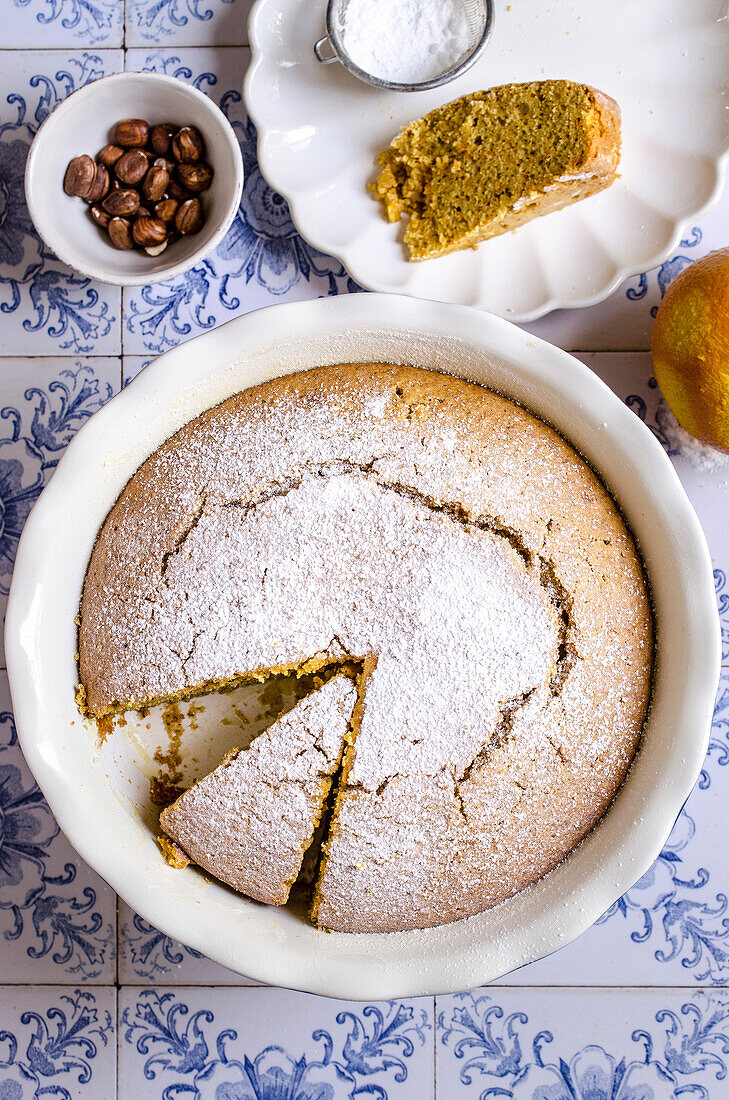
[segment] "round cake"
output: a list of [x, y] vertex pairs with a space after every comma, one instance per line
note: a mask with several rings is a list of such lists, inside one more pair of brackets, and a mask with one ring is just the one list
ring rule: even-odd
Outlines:
[[[650, 696], [654, 646], [649, 594], [638, 552], [614, 501], [591, 468], [552, 428], [518, 405], [475, 383], [415, 367], [368, 363], [331, 366], [285, 376], [240, 393], [188, 423], [156, 451], [132, 477], [101, 528], [88, 569], [81, 602], [79, 634], [80, 705], [93, 718], [283, 673], [357, 667], [357, 697], [324, 818], [311, 916], [318, 926], [344, 932], [376, 932], [422, 928], [469, 916], [501, 902], [557, 866], [603, 815], [623, 780], [638, 744]], [[251, 848], [267, 823], [250, 816]]]

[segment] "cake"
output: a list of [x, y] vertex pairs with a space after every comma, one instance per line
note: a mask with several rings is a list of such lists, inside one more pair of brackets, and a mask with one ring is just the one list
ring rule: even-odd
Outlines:
[[466, 95], [410, 123], [376, 159], [382, 171], [369, 189], [383, 204], [388, 222], [408, 216], [404, 242], [410, 260], [425, 260], [474, 245], [603, 190], [615, 180], [620, 157], [620, 109], [615, 101], [595, 88], [565, 80], [547, 80], [521, 84], [510, 84]]
[[217, 768], [196, 783], [160, 814], [160, 825], [190, 859], [233, 888], [260, 902], [277, 905], [285, 903], [322, 816], [335, 772], [341, 760], [356, 698], [354, 682], [339, 674], [303, 700], [254, 740], [247, 749], [232, 749]]
[[[647, 585], [635, 543], [612, 498], [595, 473], [557, 432], [519, 405], [473, 382], [416, 367], [366, 363], [329, 366], [285, 376], [235, 395], [190, 422], [157, 449], [128, 482], [99, 533], [84, 582], [79, 625], [80, 703], [93, 718], [283, 673], [333, 669], [353, 660], [360, 670], [355, 705], [332, 792], [317, 872], [311, 918], [322, 928], [355, 933], [423, 928], [472, 915], [504, 900], [557, 866], [600, 819], [623, 781], [637, 747], [650, 697], [653, 656], [652, 622]], [[251, 851], [268, 836], [267, 822], [251, 818]]]

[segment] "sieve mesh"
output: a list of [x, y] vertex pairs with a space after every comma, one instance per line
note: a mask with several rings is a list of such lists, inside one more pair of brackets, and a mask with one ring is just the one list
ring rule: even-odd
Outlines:
[[[445, 82], [457, 72], [467, 67], [469, 63], [484, 46], [489, 35], [492, 18], [492, 0], [460, 0], [460, 9], [466, 20], [469, 31], [469, 41], [465, 50], [457, 60], [446, 68], [437, 77], [409, 84], [410, 89], [415, 90], [421, 87], [432, 87]], [[328, 0], [327, 27], [332, 46], [341, 62], [348, 68], [356, 70], [360, 67], [354, 63], [347, 47], [347, 11], [352, 0]], [[372, 83], [388, 83], [374, 77]]]

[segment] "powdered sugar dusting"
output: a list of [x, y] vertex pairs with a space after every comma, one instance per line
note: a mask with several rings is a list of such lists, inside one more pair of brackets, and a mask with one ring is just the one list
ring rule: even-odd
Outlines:
[[661, 423], [668, 436], [670, 443], [677, 453], [699, 471], [706, 473], [723, 473], [729, 476], [729, 454], [702, 442], [694, 437], [681, 426], [672, 412], [666, 407], [663, 412]]
[[631, 538], [604, 488], [566, 442], [525, 411], [474, 384], [413, 368], [370, 365], [327, 368], [281, 379], [237, 396], [193, 422], [155, 454], [128, 485], [100, 535], [86, 582], [79, 641], [81, 674], [92, 713], [198, 688], [219, 679], [349, 656], [378, 662], [365, 685], [361, 725], [334, 817], [316, 917], [326, 926], [354, 930], [424, 927], [493, 905], [558, 863], [600, 816], [625, 775], [639, 737], [650, 689], [652, 634], [645, 579]]
[[367, 684], [365, 715], [357, 747], [354, 781], [373, 787], [403, 769], [435, 774], [447, 764], [460, 771], [468, 765], [495, 725], [503, 702], [545, 685], [556, 664], [558, 638], [554, 611], [536, 568], [527, 568], [506, 539], [462, 523], [363, 474], [320, 472], [285, 493], [255, 506], [234, 505], [204, 513], [179, 551], [168, 562], [164, 586], [154, 606], [154, 625], [172, 647], [186, 654], [179, 668], [184, 685], [212, 680], [224, 668], [244, 673], [259, 668], [301, 664], [317, 653], [377, 656], [377, 667]]
[[231, 886], [258, 900], [275, 904], [284, 903], [318, 821], [331, 778], [339, 762], [356, 696], [354, 683], [340, 675], [309, 696], [252, 742], [250, 748], [228, 758], [161, 814], [160, 823], [165, 830], [195, 861]]

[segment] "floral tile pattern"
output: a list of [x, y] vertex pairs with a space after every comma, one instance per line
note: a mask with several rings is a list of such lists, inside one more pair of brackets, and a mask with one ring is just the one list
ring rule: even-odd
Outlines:
[[223, 967], [209, 959], [196, 950], [180, 943], [153, 926], [120, 900], [119, 905], [118, 940], [118, 958], [119, 980], [121, 984], [156, 983], [163, 982], [167, 985], [257, 985], [257, 983]]
[[437, 1027], [436, 1046], [438, 1094], [451, 1100], [486, 1100], [487, 1096], [517, 1100], [676, 1100], [680, 1097], [725, 1098], [729, 1047], [729, 997], [724, 991], [692, 993], [679, 989], [624, 991], [508, 990], [495, 989], [436, 998]]
[[[714, 561], [725, 661], [705, 769], [653, 868], [577, 942], [485, 989], [453, 996], [373, 1004], [335, 1001], [250, 984], [147, 924], [82, 862], [59, 831], [18, 747], [0, 642], [0, 1100], [115, 1100], [354, 1100], [461, 1100], [668, 1100], [729, 1097], [729, 871], [725, 826], [729, 787], [729, 465], [708, 460], [683, 445], [652, 377], [649, 350], [654, 313], [671, 280], [693, 260], [729, 242], [729, 195], [684, 238], [661, 268], [632, 277], [597, 307], [554, 313], [527, 328], [581, 356], [653, 431], [672, 461], [698, 512]], [[0, 610], [3, 614], [17, 546], [26, 517], [78, 426], [161, 352], [240, 314], [275, 302], [359, 291], [339, 262], [318, 252], [297, 234], [285, 200], [268, 186], [257, 165], [255, 131], [244, 110], [240, 88], [248, 62], [247, 22], [252, 0], [4, 0], [0, 87]], [[193, 83], [216, 100], [233, 124], [243, 151], [247, 181], [234, 223], [218, 250], [184, 277], [124, 292], [83, 279], [59, 262], [43, 245], [30, 223], [23, 195], [23, 172], [30, 141], [48, 112], [76, 87], [123, 68], [164, 72]]]
[[706, 764], [659, 857], [650, 870], [579, 939], [548, 958], [527, 966], [501, 980], [502, 984], [523, 986], [560, 985], [643, 985], [647, 986], [704, 985], [729, 986], [729, 870], [723, 861], [708, 861], [708, 853], [722, 849], [725, 830], [724, 811], [729, 791], [729, 668], [724, 669], [720, 683]]
[[151, 52], [136, 49], [127, 53], [127, 68], [169, 73], [202, 88], [216, 100], [235, 128], [243, 152], [245, 183], [239, 210], [230, 230], [213, 255], [184, 275], [155, 286], [124, 290], [124, 352], [137, 355], [156, 354], [238, 315], [282, 299], [303, 299], [359, 289], [338, 261], [324, 255], [305, 242], [295, 229], [286, 202], [266, 184], [256, 162], [256, 131], [244, 112], [240, 90], [249, 55], [244, 49], [216, 51], [199, 49]]
[[693, 226], [671, 256], [658, 269], [628, 278], [605, 302], [580, 310], [559, 310], [524, 327], [539, 336], [568, 350], [649, 350], [650, 334], [657, 307], [667, 288], [678, 273], [695, 259], [716, 247], [726, 233], [727, 207], [725, 202], [708, 216], [701, 227]]
[[116, 998], [113, 988], [72, 990], [49, 986], [42, 988], [0, 986], [0, 1099], [5, 1100], [97, 1100], [114, 1096], [116, 1089]]
[[12, 9], [3, 24], [3, 47], [44, 49], [66, 47], [121, 47], [123, 39], [124, 6], [116, 0], [6, 0], [6, 7]]
[[3, 353], [9, 355], [70, 354], [117, 354], [121, 351], [120, 290], [90, 281], [63, 265], [45, 246], [32, 226], [25, 202], [23, 179], [25, 163], [32, 139], [48, 113], [71, 92], [96, 78], [122, 69], [121, 51], [80, 52], [76, 53], [15, 51], [6, 56], [0, 76], [0, 312], [3, 328]]
[[116, 917], [116, 898], [112, 890], [81, 860], [63, 836], [29, 770], [18, 744], [6, 674], [0, 672], [0, 983], [107, 983], [115, 981]]
[[169, 46], [246, 45], [248, 41], [247, 23], [253, 0], [126, 0], [126, 43], [129, 47], [154, 45]]
[[269, 988], [208, 990], [160, 987], [143, 989], [124, 988], [120, 997], [120, 1100], [183, 1096], [196, 1100], [350, 1100], [356, 1097], [395, 1100], [406, 1097], [428, 1100], [433, 1096], [433, 998], [359, 1004]]
[[[1, 365], [2, 404], [0, 408], [0, 609], [3, 619], [17, 547], [25, 520], [44, 486], [50, 478], [66, 446], [75, 432], [121, 385], [121, 365], [119, 359], [98, 357], [83, 361], [71, 358], [3, 359]], [[4, 667], [4, 640], [0, 640], [0, 667]]]

